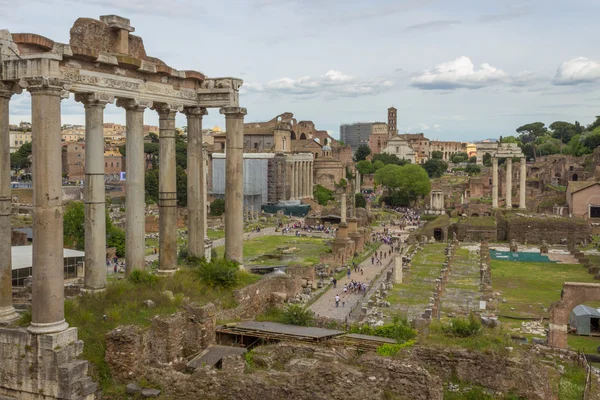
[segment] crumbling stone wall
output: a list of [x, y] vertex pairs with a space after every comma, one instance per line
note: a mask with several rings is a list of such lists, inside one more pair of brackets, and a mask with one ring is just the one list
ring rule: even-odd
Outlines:
[[227, 321], [253, 318], [257, 315], [265, 311], [272, 303], [272, 293], [284, 293], [286, 298], [292, 298], [302, 292], [302, 279], [299, 277], [293, 277], [286, 275], [282, 275], [263, 279], [251, 285], [245, 287], [234, 292], [233, 295], [238, 305], [235, 309], [219, 310], [217, 314], [217, 319], [221, 321]]
[[442, 400], [443, 394], [442, 383], [437, 377], [413, 362], [368, 354], [355, 359], [355, 354], [341, 348], [332, 348], [286, 343], [276, 345], [259, 347], [254, 350], [252, 357], [256, 368], [250, 373], [239, 373], [246, 368], [244, 358], [237, 357], [237, 369], [230, 366], [236, 361], [231, 358], [227, 359], [228, 368], [219, 371], [198, 368], [190, 375], [172, 371], [165, 371], [154, 368], [149, 371], [148, 379], [159, 383], [165, 390], [168, 397], [183, 400], [201, 399], [248, 400], [287, 399], [302, 400], [333, 400], [403, 398], [415, 400]]
[[578, 244], [588, 241], [591, 234], [591, 228], [582, 218], [563, 218], [553, 217], [506, 215], [506, 240], [509, 241], [515, 240], [520, 243], [541, 244], [542, 240], [546, 240], [547, 244], [560, 244], [566, 241], [570, 243]]
[[536, 360], [533, 354], [523, 353], [518, 357], [511, 357], [492, 352], [476, 352], [455, 348], [451, 349], [438, 347], [434, 348], [418, 346], [412, 352], [412, 358], [430, 371], [435, 371], [436, 375], [444, 381], [454, 379], [489, 388], [502, 393], [512, 392], [518, 395], [531, 400], [544, 400], [557, 399], [550, 386], [552, 367], [542, 364]]
[[112, 376], [121, 382], [142, 377], [150, 365], [162, 366], [178, 362], [198, 352], [214, 342], [216, 321], [215, 314], [215, 307], [210, 303], [202, 307], [193, 303], [188, 305], [181, 311], [172, 315], [155, 316], [150, 327], [128, 326], [118, 327], [106, 335], [106, 353], [105, 358], [110, 367]]

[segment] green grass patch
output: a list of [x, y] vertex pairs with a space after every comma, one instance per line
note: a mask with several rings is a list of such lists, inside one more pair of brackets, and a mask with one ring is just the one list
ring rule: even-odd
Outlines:
[[599, 354], [597, 349], [600, 344], [600, 337], [585, 336], [569, 334], [567, 339], [569, 347], [574, 350], [583, 352], [587, 354]]
[[[244, 241], [243, 257], [246, 263], [271, 266], [297, 264], [306, 265], [310, 265], [318, 263], [320, 254], [325, 253], [329, 250], [326, 239], [278, 235], [264, 236]], [[287, 248], [295, 247], [299, 250], [289, 254], [283, 254], [279, 248]], [[217, 250], [218, 257], [222, 257], [224, 253], [224, 247], [219, 247]]]
[[393, 357], [401, 350], [404, 348], [413, 346], [415, 344], [415, 340], [409, 340], [403, 343], [391, 344], [387, 343], [380, 346], [376, 348], [376, 353], [383, 356]]
[[584, 368], [576, 365], [567, 365], [565, 371], [560, 379], [558, 391], [559, 391], [558, 396], [559, 400], [579, 400], [583, 398], [585, 388], [586, 374]]
[[563, 283], [567, 281], [574, 282], [594, 282], [593, 277], [579, 264], [565, 264], [492, 260], [491, 264], [492, 274], [492, 280], [494, 291], [502, 291], [502, 297], [508, 301], [499, 305], [499, 314], [517, 317], [547, 317], [548, 313], [543, 309], [548, 309], [553, 301], [559, 301]]

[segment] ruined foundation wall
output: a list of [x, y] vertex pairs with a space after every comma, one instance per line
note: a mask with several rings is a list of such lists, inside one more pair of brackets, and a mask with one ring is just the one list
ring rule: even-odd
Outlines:
[[532, 217], [506, 216], [506, 241], [516, 240], [519, 243], [540, 244], [544, 240], [549, 244], [560, 244], [565, 241], [576, 244], [588, 241], [591, 233], [590, 226], [583, 219], [577, 218], [556, 218], [542, 217], [534, 216]]
[[32, 335], [24, 329], [18, 329], [0, 328], [0, 397], [5, 396], [22, 400], [37, 400], [64, 399], [93, 400], [97, 386], [88, 375], [88, 362], [77, 358], [82, 354], [84, 343], [78, 339], [76, 328], [70, 328], [60, 333], [40, 335]]
[[150, 365], [159, 366], [178, 362], [200, 351], [214, 342], [216, 321], [215, 316], [215, 306], [210, 304], [201, 307], [193, 303], [185, 307], [183, 311], [171, 315], [155, 316], [150, 327], [128, 326], [118, 327], [106, 335], [106, 351], [105, 360], [109, 364], [112, 376], [121, 382], [142, 377]]

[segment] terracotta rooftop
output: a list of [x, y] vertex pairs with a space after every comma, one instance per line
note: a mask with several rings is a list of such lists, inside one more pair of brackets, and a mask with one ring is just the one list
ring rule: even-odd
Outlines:
[[570, 192], [570, 193], [574, 193], [584, 189], [600, 183], [596, 181], [569, 181], [568, 184], [568, 188]]

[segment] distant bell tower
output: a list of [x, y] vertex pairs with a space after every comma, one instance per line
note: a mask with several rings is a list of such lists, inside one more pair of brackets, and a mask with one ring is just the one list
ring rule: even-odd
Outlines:
[[397, 133], [397, 109], [393, 107], [389, 107], [391, 108], [388, 108], [388, 138], [390, 138], [396, 135]]

